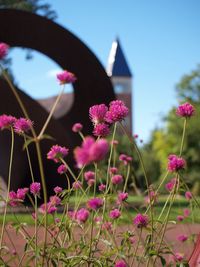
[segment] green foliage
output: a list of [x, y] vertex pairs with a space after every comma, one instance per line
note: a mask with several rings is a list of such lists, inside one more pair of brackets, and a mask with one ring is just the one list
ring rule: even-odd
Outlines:
[[[192, 187], [194, 186], [194, 193], [199, 195], [200, 191], [200, 184], [199, 180], [200, 166], [200, 135], [199, 137], [200, 129], [199, 119], [200, 109], [200, 66], [198, 66], [196, 70], [192, 71], [190, 74], [183, 76], [180, 82], [177, 86], [177, 91], [178, 99], [181, 100], [181, 103], [187, 101], [194, 105], [196, 112], [195, 116], [187, 120], [187, 124], [185, 140], [183, 152], [183, 156], [187, 163], [187, 167], [185, 175], [185, 179], [189, 186]], [[164, 127], [160, 129], [156, 129], [153, 133], [151, 138], [152, 152], [155, 156], [156, 160], [158, 160], [160, 165], [160, 170], [162, 171], [166, 170], [167, 162], [167, 158], [169, 154], [179, 154], [179, 150], [181, 142], [181, 135], [182, 135], [184, 119], [177, 116], [176, 113], [176, 108], [173, 107], [164, 119], [165, 123]]]

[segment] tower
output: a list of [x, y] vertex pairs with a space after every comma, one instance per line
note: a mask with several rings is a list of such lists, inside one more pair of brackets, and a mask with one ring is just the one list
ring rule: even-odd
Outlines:
[[108, 75], [111, 79], [117, 99], [122, 100], [126, 105], [129, 109], [129, 115], [126, 119], [125, 121], [125, 125], [127, 129], [131, 134], [132, 132], [132, 75], [129, 67], [123, 52], [119, 39], [117, 38], [112, 44], [112, 45], [108, 59], [107, 72]]

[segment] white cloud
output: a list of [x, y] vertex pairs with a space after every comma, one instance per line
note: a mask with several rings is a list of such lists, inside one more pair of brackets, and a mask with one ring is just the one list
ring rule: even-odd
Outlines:
[[49, 78], [55, 78], [57, 74], [62, 70], [60, 69], [52, 69], [48, 71], [47, 70], [46, 76]]

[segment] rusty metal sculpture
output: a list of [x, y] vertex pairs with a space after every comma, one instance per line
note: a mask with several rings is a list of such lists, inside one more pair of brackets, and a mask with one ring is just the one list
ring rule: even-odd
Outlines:
[[[46, 55], [60, 65], [63, 69], [67, 69], [76, 74], [78, 78], [74, 85], [74, 102], [69, 112], [57, 120], [52, 118], [47, 130], [47, 133], [55, 138], [57, 143], [68, 146], [72, 150], [78, 141], [76, 135], [71, 132], [72, 125], [76, 122], [81, 122], [84, 126], [84, 133], [90, 134], [91, 130], [91, 124], [88, 117], [88, 110], [90, 106], [96, 103], [108, 103], [115, 98], [112, 85], [103, 67], [95, 56], [80, 40], [67, 30], [44, 17], [23, 11], [6, 9], [0, 9], [0, 23], [1, 27], [0, 36], [0, 41], [7, 43], [12, 47], [21, 47], [34, 49]], [[26, 157], [22, 149], [22, 140], [17, 137], [15, 148], [15, 158], [12, 178], [11, 189], [15, 190], [20, 186], [25, 186], [31, 183]], [[46, 160], [46, 153], [50, 147], [53, 141], [47, 140], [42, 142], [42, 146], [43, 158], [47, 183], [48, 193], [51, 194], [52, 190], [55, 185], [63, 186], [67, 185], [65, 179], [58, 177], [55, 164]], [[19, 117], [23, 114], [8, 87], [7, 82], [0, 80], [0, 114], [11, 114]], [[36, 132], [38, 133], [46, 119], [48, 114], [39, 104], [24, 93], [18, 89], [20, 95], [26, 107], [28, 108], [30, 117], [35, 123]], [[9, 156], [9, 134], [4, 132], [0, 134], [0, 148], [1, 152], [0, 165], [0, 173], [6, 181], [8, 167], [7, 164]], [[34, 171], [35, 177], [39, 177], [35, 150], [33, 146], [30, 146]], [[68, 162], [73, 166], [73, 158], [71, 153], [68, 158]]]

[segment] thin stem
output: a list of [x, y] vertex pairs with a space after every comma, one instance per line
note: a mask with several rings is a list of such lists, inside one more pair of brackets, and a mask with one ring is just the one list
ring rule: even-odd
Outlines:
[[6, 219], [7, 210], [9, 198], [10, 187], [11, 181], [12, 166], [13, 160], [14, 144], [14, 131], [12, 127], [11, 129], [11, 141], [10, 158], [9, 166], [8, 177], [8, 184], [6, 200], [4, 212], [3, 219], [2, 227], [1, 231], [0, 246], [0, 255], [2, 251], [2, 244], [4, 235], [4, 231]]
[[41, 131], [38, 136], [39, 141], [40, 140], [44, 133], [50, 121], [50, 120], [52, 117], [58, 103], [59, 102], [62, 95], [64, 91], [65, 88], [64, 85], [57, 97], [50, 112], [44, 125], [42, 129], [41, 130]]
[[[30, 155], [28, 147], [29, 146], [25, 146], [26, 151], [28, 160], [29, 167], [31, 175], [32, 182], [34, 182], [34, 178], [32, 166], [31, 162]], [[26, 138], [26, 137], [27, 136], [23, 135], [24, 137], [24, 141], [26, 145], [26, 140], [27, 142]]]
[[179, 156], [181, 156], [183, 151], [185, 137], [187, 122], [187, 118], [185, 118], [184, 121], [183, 130], [181, 142], [180, 151]]

